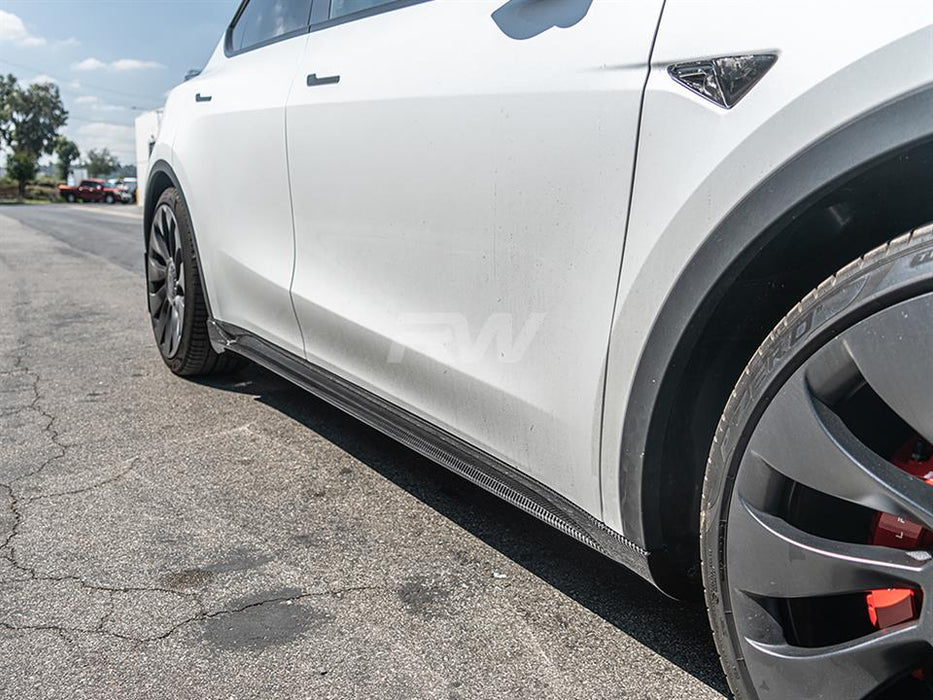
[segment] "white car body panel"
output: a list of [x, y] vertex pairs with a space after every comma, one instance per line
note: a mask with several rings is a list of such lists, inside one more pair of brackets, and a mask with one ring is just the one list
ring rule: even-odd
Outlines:
[[[933, 5], [917, 0], [890, 5], [862, 2], [667, 0], [652, 53], [661, 1], [595, 0], [582, 22], [519, 41], [506, 36], [489, 17], [503, 1], [433, 0], [314, 31], [228, 58], [221, 42], [202, 74], [172, 91], [150, 163], [165, 162], [174, 170], [190, 211], [213, 315], [386, 398], [529, 475], [625, 536], [619, 487], [625, 409], [658, 312], [697, 251], [749, 192], [783, 164], [847, 122], [933, 81]], [[674, 82], [666, 70], [672, 63], [747, 53], [777, 53], [776, 65], [736, 107], [726, 111]], [[341, 75], [340, 84], [308, 88], [305, 78]], [[211, 102], [195, 102], [196, 93], [211, 95]], [[523, 328], [532, 340], [521, 348]]]
[[[681, 273], [718, 222], [758, 183], [798, 152], [854, 118], [933, 81], [933, 5], [920, 1], [897, 3], [897, 7], [869, 2], [771, 2], [767, 0], [718, 1], [668, 0], [657, 39], [645, 99], [632, 208], [609, 355], [602, 450], [603, 514], [606, 524], [622, 532], [619, 477], [625, 407], [646, 339], [661, 307]], [[736, 107], [727, 111], [688, 91], [671, 79], [666, 69], [673, 63], [713, 56], [774, 52], [780, 56], [772, 69]]]
[[[173, 149], [177, 155], [172, 164], [185, 193], [198, 193], [187, 201], [197, 235], [202, 268], [214, 315], [262, 336], [292, 353], [303, 353], [301, 338], [290, 300], [294, 240], [285, 145], [285, 102], [307, 41], [306, 34], [227, 58], [220, 46], [201, 75], [179, 87], [172, 95], [170, 106], [179, 103], [187, 118], [176, 125]], [[195, 94], [212, 97], [209, 102], [196, 102]]]
[[[294, 302], [305, 337], [307, 358], [431, 421], [538, 480], [598, 518], [600, 514], [598, 447], [605, 352], [621, 258], [641, 94], [661, 2], [596, 2], [582, 22], [520, 42], [505, 35], [489, 17], [502, 2], [436, 0], [313, 32], [288, 105], [288, 141], [296, 227]], [[340, 84], [308, 87], [304, 79], [340, 74]]]

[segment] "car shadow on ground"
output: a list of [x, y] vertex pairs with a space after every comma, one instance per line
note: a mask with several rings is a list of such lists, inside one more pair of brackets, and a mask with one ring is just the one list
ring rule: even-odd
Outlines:
[[340, 448], [416, 498], [592, 612], [718, 692], [728, 694], [702, 602], [673, 601], [628, 570], [356, 420], [274, 374], [256, 366], [250, 366], [233, 375], [204, 381], [210, 387], [254, 395], [256, 399], [292, 418]]

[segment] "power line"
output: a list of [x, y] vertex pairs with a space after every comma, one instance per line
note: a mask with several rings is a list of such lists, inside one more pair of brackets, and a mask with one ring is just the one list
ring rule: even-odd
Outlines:
[[132, 128], [134, 124], [128, 124], [103, 121], [99, 119], [92, 119], [84, 117], [77, 117], [69, 114], [68, 119], [69, 121], [77, 121], [86, 123], [101, 124], [109, 126], [114, 126]]
[[[150, 95], [143, 95], [136, 93], [127, 92], [80, 81], [81, 89], [97, 90], [135, 99], [151, 100], [154, 98]], [[47, 75], [66, 87], [69, 80], [65, 80], [61, 76], [50, 73], [40, 68], [12, 62], [5, 59], [0, 59], [0, 63], [24, 70]]]

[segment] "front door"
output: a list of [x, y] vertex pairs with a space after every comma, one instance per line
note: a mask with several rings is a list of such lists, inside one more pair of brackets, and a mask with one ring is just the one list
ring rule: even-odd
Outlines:
[[201, 74], [187, 83], [173, 98], [187, 101], [188, 126], [178, 129], [174, 148], [178, 156], [175, 167], [185, 192], [201, 255], [201, 262], [214, 317], [260, 335], [297, 354], [304, 350], [289, 296], [293, 259], [293, 234], [285, 142], [285, 103], [306, 42], [311, 0], [250, 0], [239, 10], [225, 43]]
[[310, 359], [421, 415], [519, 469], [599, 516], [598, 436], [605, 357], [622, 253], [641, 95], [662, 0], [595, 2], [588, 0], [435, 0], [429, 1], [315, 0], [311, 35], [287, 106], [287, 135], [296, 230], [296, 265], [292, 293]]

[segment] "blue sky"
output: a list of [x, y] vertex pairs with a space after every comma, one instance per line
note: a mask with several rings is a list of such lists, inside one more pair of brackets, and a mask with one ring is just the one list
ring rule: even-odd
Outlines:
[[14, 74], [22, 83], [51, 79], [59, 85], [70, 119], [65, 133], [77, 142], [83, 153], [92, 148], [108, 147], [124, 162], [134, 162], [133, 121], [139, 110], [161, 107], [168, 89], [180, 82], [189, 68], [201, 68], [211, 54], [238, 5], [238, 0], [0, 0], [0, 72]]

